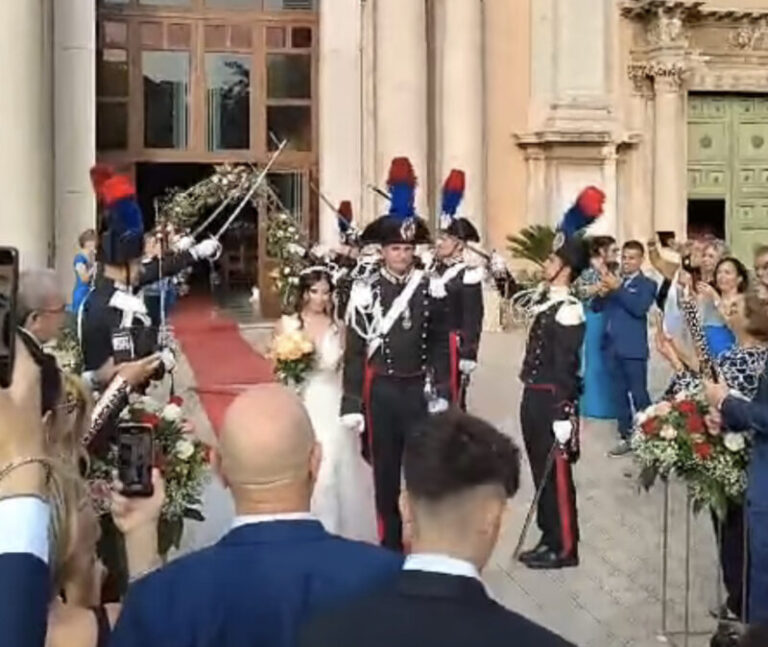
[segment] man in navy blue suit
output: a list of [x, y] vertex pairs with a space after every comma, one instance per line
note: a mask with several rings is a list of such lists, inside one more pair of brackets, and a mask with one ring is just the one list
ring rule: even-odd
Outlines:
[[219, 442], [218, 471], [234, 497], [236, 516], [231, 531], [217, 544], [177, 560], [131, 585], [110, 647], [294, 647], [299, 625], [313, 614], [360, 595], [394, 577], [403, 562], [400, 556], [380, 547], [343, 539], [327, 533], [309, 511], [313, 485], [321, 460], [321, 447], [316, 443], [308, 416], [296, 393], [282, 386], [272, 384], [259, 386], [237, 397], [227, 412]]
[[618, 445], [610, 452], [609, 456], [622, 456], [631, 451], [629, 440], [632, 431], [633, 413], [648, 407], [650, 402], [647, 386], [647, 377], [649, 352], [647, 336], [647, 314], [654, 302], [657, 288], [656, 283], [641, 272], [645, 251], [642, 243], [633, 240], [625, 243], [622, 249], [622, 277], [609, 276], [604, 279], [599, 296], [594, 299], [592, 305], [594, 310], [604, 312], [605, 328], [603, 346], [606, 366], [610, 374], [618, 419], [618, 429], [621, 439]]

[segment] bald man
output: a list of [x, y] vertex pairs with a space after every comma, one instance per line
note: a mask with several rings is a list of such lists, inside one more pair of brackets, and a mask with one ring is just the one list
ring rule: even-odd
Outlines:
[[294, 647], [299, 624], [316, 613], [373, 589], [395, 576], [402, 564], [401, 557], [382, 548], [331, 536], [309, 512], [312, 490], [322, 457], [307, 414], [296, 393], [282, 386], [272, 384], [258, 386], [239, 396], [227, 411], [214, 464], [218, 474], [233, 496], [236, 514], [231, 531], [216, 545], [179, 559], [131, 585], [110, 647], [161, 645], [165, 647]]

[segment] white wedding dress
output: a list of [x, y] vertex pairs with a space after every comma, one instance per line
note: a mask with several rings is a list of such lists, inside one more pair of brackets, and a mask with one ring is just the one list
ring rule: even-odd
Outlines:
[[[372, 469], [361, 457], [361, 443], [359, 434], [344, 428], [340, 422], [340, 407], [342, 394], [341, 373], [343, 347], [340, 330], [332, 326], [316, 346], [315, 365], [302, 386], [302, 398], [313, 425], [316, 437], [322, 448], [322, 460], [311, 503], [311, 510], [329, 532], [348, 538], [378, 543]], [[297, 317], [284, 317], [282, 324], [284, 330], [296, 329], [301, 326]]]

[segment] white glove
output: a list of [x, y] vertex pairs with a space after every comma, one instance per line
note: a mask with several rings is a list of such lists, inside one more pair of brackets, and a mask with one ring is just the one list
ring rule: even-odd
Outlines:
[[435, 415], [447, 411], [449, 407], [449, 403], [446, 399], [442, 398], [438, 398], [431, 400], [428, 404], [428, 411], [431, 415]]
[[312, 247], [311, 252], [315, 257], [320, 258], [325, 258], [330, 255], [331, 250], [327, 247], [323, 245], [318, 243]]
[[195, 260], [210, 259], [214, 259], [221, 253], [221, 244], [216, 240], [212, 238], [209, 238], [195, 245], [189, 250]]
[[552, 428], [554, 434], [558, 442], [564, 445], [569, 441], [573, 432], [573, 427], [570, 420], [558, 420], [553, 423]]
[[192, 236], [184, 236], [175, 241], [173, 247], [173, 251], [178, 253], [186, 251], [193, 247], [195, 241]]
[[163, 365], [166, 371], [170, 372], [175, 368], [176, 364], [175, 354], [172, 349], [165, 347], [160, 353], [160, 358]]
[[507, 273], [507, 269], [506, 262], [501, 255], [494, 251], [491, 255], [490, 263], [490, 267], [491, 271], [494, 275], [503, 275]]
[[463, 374], [468, 375], [472, 373], [477, 367], [477, 362], [470, 360], [463, 359], [459, 361], [459, 371]]
[[341, 425], [348, 431], [356, 433], [361, 433], [365, 428], [365, 417], [361, 414], [354, 413], [350, 414], [341, 415]]

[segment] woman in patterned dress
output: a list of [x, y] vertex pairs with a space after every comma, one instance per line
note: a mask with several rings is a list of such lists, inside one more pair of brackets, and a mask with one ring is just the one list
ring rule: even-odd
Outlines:
[[[735, 335], [736, 343], [715, 358], [714, 363], [720, 379], [732, 390], [751, 400], [756, 393], [760, 377], [768, 360], [768, 347], [765, 342], [751, 334], [748, 328], [749, 309], [762, 306], [755, 296], [745, 299], [742, 293], [739, 299], [735, 299], [728, 314], [728, 325]], [[712, 514], [719, 545], [719, 555], [727, 597], [724, 606], [715, 613], [722, 619], [738, 619], [742, 614], [743, 573], [744, 569], [744, 507], [742, 503], [729, 502], [726, 517], [722, 523]], [[665, 393], [665, 397], [672, 397], [679, 392], [697, 390], [702, 386], [698, 359], [694, 357], [683, 358], [684, 353], [680, 353], [672, 338], [660, 331], [656, 340], [658, 350], [674, 368], [675, 372]]]

